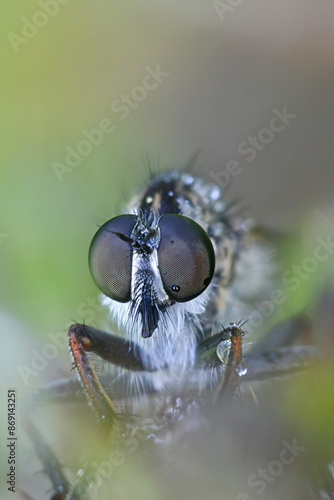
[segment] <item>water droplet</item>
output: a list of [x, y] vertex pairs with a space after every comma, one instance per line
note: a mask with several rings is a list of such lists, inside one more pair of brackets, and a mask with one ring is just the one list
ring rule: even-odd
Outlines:
[[246, 374], [247, 372], [247, 368], [246, 366], [243, 362], [239, 364], [236, 368], [236, 370], [238, 374], [240, 377]]
[[214, 186], [210, 191], [209, 195], [211, 200], [214, 200], [212, 201], [218, 200], [221, 196], [221, 190], [216, 186]]
[[184, 175], [182, 179], [183, 179], [183, 182], [187, 185], [191, 185], [194, 181], [194, 180], [193, 176], [189, 175], [185, 174], [187, 175]]
[[231, 342], [230, 340], [226, 340], [219, 343], [216, 349], [216, 352], [218, 357], [223, 364], [225, 364], [227, 363], [230, 350], [231, 346]]

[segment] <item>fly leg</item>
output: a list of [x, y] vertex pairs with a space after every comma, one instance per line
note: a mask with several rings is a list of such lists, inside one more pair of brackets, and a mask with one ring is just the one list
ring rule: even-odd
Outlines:
[[[106, 453], [110, 453], [110, 444], [114, 424], [119, 423], [121, 419], [111, 399], [101, 383], [89, 358], [88, 352], [92, 352], [108, 362], [132, 371], [155, 371], [153, 365], [144, 362], [143, 351], [136, 345], [114, 335], [108, 334], [85, 325], [73, 324], [69, 330], [69, 345], [74, 367], [79, 380], [69, 380], [65, 379], [51, 383], [34, 392], [25, 402], [23, 414], [23, 424], [46, 474], [50, 480], [53, 492], [51, 500], [85, 500], [91, 497], [92, 480], [96, 475], [96, 470], [91, 466], [90, 456], [82, 462], [80, 458], [75, 457], [75, 465], [70, 466], [77, 471], [74, 477], [72, 472], [70, 481], [64, 471], [65, 467], [41, 431], [40, 426], [31, 414], [43, 406], [49, 408], [51, 404], [73, 404], [78, 412], [78, 404], [81, 404], [80, 415], [80, 426], [75, 419], [77, 430], [76, 437], [70, 433], [70, 447], [75, 444], [82, 446], [81, 440], [88, 441], [88, 449], [97, 444], [99, 437], [102, 444], [94, 452], [94, 459], [102, 464]], [[94, 409], [98, 424], [97, 429], [89, 427], [90, 431], [87, 436], [85, 421], [89, 424], [90, 420], [96, 421], [90, 410], [85, 411], [87, 407], [87, 399], [90, 407]], [[116, 387], [112, 397], [119, 399], [124, 395], [123, 388]], [[71, 419], [65, 423], [67, 428]], [[25, 497], [30, 498], [26, 493], [22, 492]]]
[[242, 352], [243, 354], [243, 343], [244, 331], [235, 324], [230, 324], [228, 328], [226, 329], [230, 336], [229, 341], [229, 348], [226, 362], [226, 366], [222, 374], [222, 376], [214, 397], [214, 403], [224, 403], [230, 400], [230, 399], [235, 393], [240, 383], [240, 376], [244, 370], [243, 365]]
[[103, 387], [86, 352], [92, 352], [112, 364], [134, 371], [140, 371], [151, 372], [156, 370], [152, 365], [144, 362], [143, 352], [138, 346], [120, 337], [93, 328], [86, 325], [74, 324], [69, 328], [69, 341], [70, 351], [73, 361], [73, 366], [77, 373], [78, 378], [83, 388], [89, 404], [94, 409], [99, 423], [112, 426], [119, 417], [112, 401]]
[[[52, 485], [52, 495], [51, 500], [64, 500], [69, 498], [78, 499], [83, 497], [68, 497], [71, 490], [71, 485], [64, 471], [63, 465], [42, 433], [32, 417], [32, 413], [39, 407], [68, 402], [68, 401], [81, 403], [84, 402], [80, 385], [77, 381], [63, 379], [46, 385], [33, 393], [26, 399], [23, 407], [22, 418], [24, 428], [26, 433], [33, 444], [36, 453], [43, 467], [43, 471], [48, 477]], [[21, 492], [24, 498], [31, 498], [27, 493]]]
[[204, 340], [198, 345], [197, 352], [197, 365], [202, 368], [209, 369], [224, 365], [224, 369], [219, 383], [214, 396], [214, 403], [221, 402], [229, 399], [235, 392], [239, 385], [240, 375], [243, 369], [242, 349], [244, 332], [239, 324], [230, 323], [228, 327], [223, 329], [222, 331]]
[[246, 363], [247, 367], [247, 372], [242, 380], [243, 383], [258, 382], [291, 375], [307, 370], [320, 359], [321, 353], [320, 349], [312, 340], [313, 334], [311, 321], [302, 316], [293, 318], [280, 324], [271, 330], [264, 338], [257, 342], [247, 355]]
[[[32, 414], [44, 407], [50, 408], [50, 405], [71, 404], [79, 405], [81, 419], [79, 432], [75, 436], [71, 433], [71, 447], [78, 444], [83, 437], [82, 433], [86, 428], [85, 423], [88, 422], [84, 411], [87, 405], [81, 386], [77, 380], [62, 379], [44, 386], [30, 395], [25, 402], [22, 415], [23, 425], [26, 433], [33, 444], [35, 452], [42, 465], [42, 472], [49, 478], [51, 485], [49, 500], [89, 500], [92, 495], [92, 482], [96, 476], [96, 472], [87, 456], [66, 457], [66, 463], [57, 454], [40, 429], [40, 424]], [[89, 446], [99, 435], [90, 427], [91, 438], [88, 444]], [[100, 454], [97, 458], [102, 462], [105, 457], [105, 449], [101, 447]], [[33, 500], [27, 492], [20, 490], [22, 497], [28, 500]], [[65, 423], [66, 427], [72, 419], [68, 418]], [[81, 446], [86, 446], [80, 442], [79, 451]], [[43, 432], [48, 432], [46, 428]]]
[[316, 346], [302, 343], [310, 338], [310, 323], [304, 318], [297, 317], [272, 329], [264, 339], [256, 343], [253, 349], [247, 355], [244, 364], [243, 357], [243, 339], [244, 333], [239, 324], [231, 324], [220, 332], [202, 341], [197, 348], [197, 365], [202, 368], [215, 368], [224, 365], [220, 382], [214, 398], [215, 402], [223, 401], [230, 398], [239, 386], [259, 381], [277, 378], [307, 369], [319, 359], [320, 351]]

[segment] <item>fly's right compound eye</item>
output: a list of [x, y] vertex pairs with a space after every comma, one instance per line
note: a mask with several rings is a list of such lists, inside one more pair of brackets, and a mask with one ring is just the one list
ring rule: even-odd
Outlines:
[[161, 239], [158, 252], [159, 269], [164, 288], [170, 298], [176, 302], [186, 302], [192, 300], [203, 292], [210, 283], [214, 273], [215, 263], [215, 256], [213, 246], [209, 237], [202, 227], [193, 220], [181, 215], [175, 214], [169, 214], [161, 217], [159, 222], [161, 233]]
[[99, 289], [108, 297], [119, 302], [128, 302], [131, 297], [132, 252], [130, 241], [131, 234], [138, 218], [134, 215], [122, 215], [114, 218], [105, 223], [97, 232], [92, 241], [89, 251], [89, 266], [94, 281]]

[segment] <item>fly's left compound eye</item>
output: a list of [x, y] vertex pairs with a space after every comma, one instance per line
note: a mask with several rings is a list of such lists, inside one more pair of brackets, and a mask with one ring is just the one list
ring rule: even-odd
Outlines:
[[161, 278], [165, 289], [169, 297], [176, 302], [185, 302], [195, 298], [205, 290], [211, 281], [214, 272], [215, 262], [215, 258], [213, 246], [209, 237], [202, 227], [192, 220], [182, 215], [170, 214], [161, 217], [159, 222], [161, 233], [161, 238], [158, 250], [158, 259]]
[[99, 289], [107, 296], [119, 302], [127, 302], [130, 300], [131, 290], [132, 248], [130, 242], [131, 233], [136, 223], [137, 217], [133, 215], [122, 215], [114, 218], [105, 223], [97, 232], [92, 241], [89, 252], [89, 264], [91, 273], [94, 280]]

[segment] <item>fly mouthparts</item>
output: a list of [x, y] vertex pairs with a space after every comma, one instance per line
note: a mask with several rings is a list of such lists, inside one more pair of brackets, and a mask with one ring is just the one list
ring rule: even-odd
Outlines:
[[146, 331], [143, 330], [141, 335], [143, 339], [144, 338], [148, 338], [152, 336], [153, 332], [152, 330], [152, 332]]

